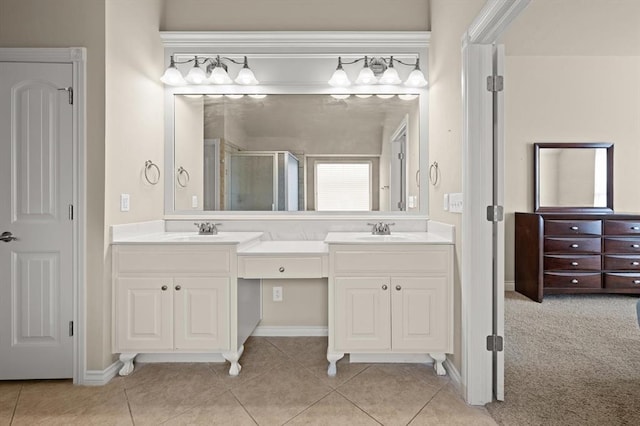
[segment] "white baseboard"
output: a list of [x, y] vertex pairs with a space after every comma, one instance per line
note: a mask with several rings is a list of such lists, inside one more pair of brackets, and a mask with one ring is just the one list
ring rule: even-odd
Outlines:
[[422, 363], [433, 364], [433, 360], [428, 354], [410, 354], [368, 353], [349, 353], [349, 361], [352, 363]]
[[328, 328], [325, 326], [257, 326], [251, 336], [262, 337], [292, 337], [313, 336], [317, 336], [321, 337], [328, 336]]
[[507, 291], [515, 291], [515, 281], [505, 281], [504, 284], [505, 293]]
[[454, 365], [448, 357], [443, 364], [450, 378], [450, 382], [454, 387], [460, 394], [460, 395], [464, 395], [464, 388], [460, 374]]
[[135, 362], [146, 363], [188, 363], [207, 362], [219, 363], [221, 362], [226, 362], [220, 353], [144, 353], [136, 355]]
[[103, 370], [87, 370], [85, 373], [84, 378], [81, 385], [90, 386], [101, 386], [105, 385], [113, 378], [117, 375], [119, 371], [123, 364], [119, 361], [115, 361], [115, 362]]

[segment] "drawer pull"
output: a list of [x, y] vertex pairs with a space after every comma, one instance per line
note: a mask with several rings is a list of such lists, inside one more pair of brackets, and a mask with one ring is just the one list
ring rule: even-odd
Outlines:
[[640, 245], [638, 244], [633, 244], [629, 247], [634, 248], [640, 248]]
[[573, 243], [575, 244], [571, 244], [570, 247], [573, 248], [578, 248], [579, 246], [580, 245]]
[[629, 229], [636, 231], [636, 230], [640, 230], [640, 227], [638, 226], [631, 226], [631, 228]]
[[633, 284], [638, 285], [640, 284], [640, 280], [633, 280]]
[[279, 267], [279, 272], [281, 272], [281, 273], [285, 271], [285, 268], [283, 267]]
[[166, 291], [168, 288], [169, 287], [165, 285], [164, 284], [161, 288], [162, 291]]
[[571, 283], [574, 284], [578, 284], [579, 281], [578, 280], [574, 278], [574, 279], [571, 280]]
[[633, 266], [637, 266], [640, 265], [640, 262], [635, 261], [631, 262], [632, 267]]
[[571, 265], [574, 266], [578, 266], [579, 264], [580, 263], [573, 261], [575, 262], [571, 262]]
[[576, 231], [580, 228], [577, 226], [571, 226], [570, 229], [574, 231]]
[[388, 288], [389, 287], [385, 284], [381, 286], [382, 290], [387, 290]]

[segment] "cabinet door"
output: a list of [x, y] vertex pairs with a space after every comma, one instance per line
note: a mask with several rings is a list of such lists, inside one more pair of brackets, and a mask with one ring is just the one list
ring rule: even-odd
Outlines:
[[336, 350], [348, 352], [363, 351], [378, 351], [389, 350], [391, 342], [390, 337], [390, 281], [388, 277], [344, 277], [335, 279], [335, 314]]
[[174, 320], [175, 348], [179, 350], [225, 350], [229, 348], [229, 320], [228, 316], [229, 308], [229, 277], [207, 277], [185, 278], [175, 277], [173, 290], [175, 315]]
[[116, 301], [117, 305], [116, 326], [116, 352], [123, 352], [127, 351], [144, 352], [144, 350], [169, 350], [173, 348], [173, 323], [172, 282], [171, 278], [141, 278], [119, 278], [116, 282]]
[[434, 352], [450, 352], [449, 331], [451, 327], [448, 294], [448, 281], [446, 276], [430, 276], [428, 277], [408, 277], [391, 279], [392, 327], [392, 346], [394, 350]]

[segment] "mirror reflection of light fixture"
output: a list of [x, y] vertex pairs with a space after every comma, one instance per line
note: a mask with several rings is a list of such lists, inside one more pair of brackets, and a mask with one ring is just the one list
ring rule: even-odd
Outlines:
[[403, 84], [409, 87], [413, 87], [417, 88], [426, 86], [428, 83], [419, 65], [419, 58], [416, 58], [415, 63], [409, 63], [396, 59], [392, 55], [388, 58], [380, 57], [371, 58], [366, 56], [350, 61], [343, 62], [341, 57], [338, 57], [338, 65], [331, 78], [328, 82], [331, 86], [338, 87], [348, 87], [351, 83], [346, 73], [343, 68], [343, 64], [348, 65], [363, 62], [363, 67], [359, 73], [355, 83], [361, 85], [381, 84], [388, 85], [398, 85], [402, 83], [394, 64], [398, 63], [407, 66], [415, 67]]
[[[241, 61], [228, 57], [222, 57], [218, 55], [214, 57], [206, 57], [196, 56], [192, 59], [188, 59], [183, 61], [176, 61], [173, 55], [170, 58], [170, 64], [160, 79], [164, 84], [174, 86], [180, 86], [190, 84], [200, 85], [201, 84], [233, 84], [234, 82], [228, 74], [228, 68], [227, 63], [243, 65], [235, 80], [235, 84], [246, 85], [255, 85], [260, 84], [253, 72], [248, 65], [248, 60], [245, 55]], [[176, 65], [193, 63], [193, 66], [184, 77]]]

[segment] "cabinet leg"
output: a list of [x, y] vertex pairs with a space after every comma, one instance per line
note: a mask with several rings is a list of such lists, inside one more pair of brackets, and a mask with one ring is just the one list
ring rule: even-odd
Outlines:
[[446, 355], [443, 353], [430, 353], [431, 358], [433, 358], [434, 362], [434, 371], [435, 369], [437, 375], [442, 376], [446, 375], [446, 370], [443, 365], [443, 364], [446, 359]]
[[132, 373], [134, 369], [134, 360], [138, 353], [121, 353], [119, 357], [120, 361], [124, 364], [122, 368], [118, 371], [120, 376], [126, 376]]
[[234, 376], [238, 376], [242, 368], [238, 361], [242, 355], [244, 350], [243, 344], [236, 352], [228, 352], [222, 353], [223, 358], [231, 363], [229, 371], [229, 375]]
[[328, 350], [327, 355], [327, 359], [329, 363], [329, 365], [327, 373], [329, 376], [335, 376], [337, 373], [337, 367], [336, 365], [337, 361], [338, 361], [344, 357], [344, 353], [330, 352]]

